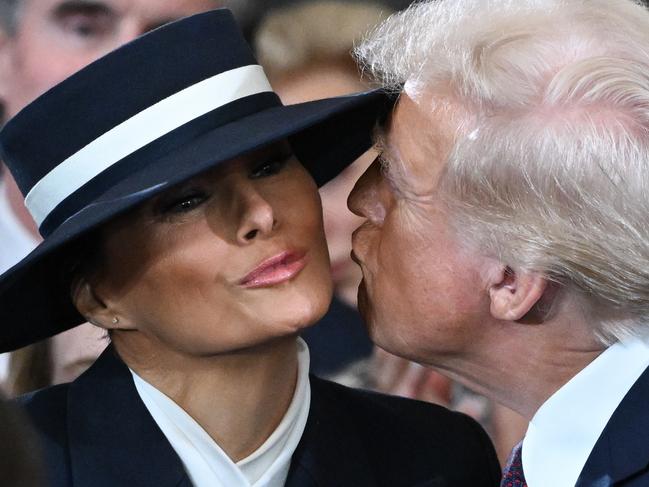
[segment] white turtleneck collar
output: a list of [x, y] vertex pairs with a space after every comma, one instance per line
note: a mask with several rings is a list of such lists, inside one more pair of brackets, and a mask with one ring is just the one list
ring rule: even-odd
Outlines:
[[291, 458], [305, 429], [310, 405], [309, 362], [309, 353], [307, 345], [302, 339], [298, 339], [298, 376], [294, 396], [284, 417], [274, 432], [256, 451], [241, 461], [234, 463], [198, 423], [186, 412], [172, 400], [131, 370], [137, 391], [144, 404], [180, 458], [192, 482], [195, 487], [282, 487], [288, 475]]

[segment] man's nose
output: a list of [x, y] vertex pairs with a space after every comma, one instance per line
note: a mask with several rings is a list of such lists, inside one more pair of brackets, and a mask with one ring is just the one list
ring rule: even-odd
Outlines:
[[374, 223], [382, 223], [385, 217], [385, 209], [380, 197], [380, 191], [379, 184], [382, 178], [380, 164], [377, 158], [357, 181], [348, 198], [347, 204], [350, 210], [356, 215], [367, 218]]

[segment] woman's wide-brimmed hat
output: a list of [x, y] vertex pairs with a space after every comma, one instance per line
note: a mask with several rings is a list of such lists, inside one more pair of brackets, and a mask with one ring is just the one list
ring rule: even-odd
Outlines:
[[0, 352], [13, 350], [63, 331], [85, 321], [71, 303], [69, 273], [63, 266], [71, 252], [91, 231], [165, 189], [235, 157], [280, 140], [289, 139], [296, 154], [320, 186], [332, 178], [370, 146], [371, 127], [390, 104], [388, 97], [378, 91], [288, 106], [281, 105], [228, 10], [220, 9], [174, 22], [149, 33], [103, 57], [48, 91], [7, 123], [0, 135], [1, 156], [16, 180], [44, 241], [19, 263], [0, 277]]

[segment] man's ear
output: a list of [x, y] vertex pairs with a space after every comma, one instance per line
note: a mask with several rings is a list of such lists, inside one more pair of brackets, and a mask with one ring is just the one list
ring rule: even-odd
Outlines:
[[543, 276], [537, 273], [524, 271], [515, 271], [509, 267], [503, 267], [498, 277], [490, 284], [489, 293], [491, 303], [490, 310], [493, 317], [500, 320], [518, 321], [524, 318], [540, 300], [546, 290], [548, 282]]
[[108, 302], [100, 297], [96, 292], [92, 284], [86, 278], [79, 278], [73, 287], [72, 298], [75, 306], [81, 315], [85, 317], [88, 322], [94, 325], [107, 330], [130, 329], [135, 328], [129, 322], [124, 315]]

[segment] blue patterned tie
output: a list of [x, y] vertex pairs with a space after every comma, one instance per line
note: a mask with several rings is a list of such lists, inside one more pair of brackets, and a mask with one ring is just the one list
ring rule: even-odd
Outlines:
[[528, 487], [523, 473], [522, 456], [522, 441], [515, 446], [511, 453], [506, 466], [503, 470], [503, 476], [501, 482], [501, 487]]

